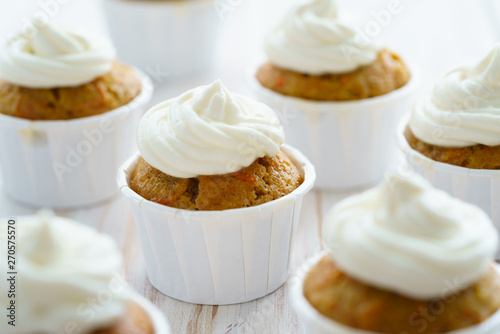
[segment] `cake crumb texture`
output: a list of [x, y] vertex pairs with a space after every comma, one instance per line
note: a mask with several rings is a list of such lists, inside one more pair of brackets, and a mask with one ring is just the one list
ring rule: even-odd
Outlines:
[[303, 182], [303, 178], [295, 166], [284, 152], [280, 152], [277, 156], [260, 158], [255, 161], [249, 166], [233, 173], [218, 175], [203, 175], [193, 178], [177, 178], [166, 174], [152, 167], [140, 156], [138, 165], [132, 175], [130, 185], [133, 190], [145, 199], [175, 208], [191, 210], [223, 210], [255, 206], [280, 198], [292, 192]]
[[133, 68], [115, 61], [111, 71], [87, 84], [74, 87], [65, 87], [49, 89], [35, 89], [13, 85], [0, 79], [0, 113], [10, 116], [33, 120], [66, 120], [97, 115], [101, 114], [127, 104], [133, 100], [141, 91], [141, 80]]
[[312, 75], [304, 74], [281, 68], [269, 62], [260, 67], [256, 76], [261, 85], [280, 94], [305, 99], [319, 101], [337, 101], [358, 100], [383, 95], [395, 90], [405, 85], [410, 80], [410, 73], [406, 66], [399, 56], [383, 48], [379, 53], [375, 61], [352, 72], [336, 74]]
[[404, 134], [407, 141], [411, 148], [418, 152], [435, 161], [472, 169], [485, 169], [496, 170], [500, 169], [500, 146], [488, 146], [480, 144], [463, 147], [445, 147], [429, 144], [420, 140], [414, 135], [409, 127], [407, 127]]
[[[307, 275], [304, 282], [304, 295], [311, 305], [324, 315], [339, 323], [355, 328], [378, 333], [400, 333], [417, 334], [446, 333], [478, 324], [484, 321], [496, 312], [500, 307], [500, 276], [492, 264], [487, 272], [478, 282], [463, 290], [453, 293], [443, 291], [442, 296], [433, 300], [415, 300], [393, 292], [376, 288], [352, 278], [340, 271], [329, 257], [325, 255], [310, 271]], [[453, 287], [453, 279], [449, 284]]]

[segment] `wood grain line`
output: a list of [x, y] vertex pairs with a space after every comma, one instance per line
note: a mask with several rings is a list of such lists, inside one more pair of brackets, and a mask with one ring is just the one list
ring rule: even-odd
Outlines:
[[212, 320], [214, 320], [218, 312], [218, 306], [213, 306], [212, 309]]
[[198, 333], [198, 324], [199, 320], [203, 307], [202, 305], [193, 305], [193, 309], [191, 313], [190, 319], [187, 325], [186, 332], [186, 334], [194, 334]]

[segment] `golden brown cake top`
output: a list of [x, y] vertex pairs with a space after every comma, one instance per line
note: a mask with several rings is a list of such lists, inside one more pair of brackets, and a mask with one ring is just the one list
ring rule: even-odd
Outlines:
[[261, 66], [255, 76], [261, 85], [279, 94], [315, 101], [342, 101], [359, 100], [384, 95], [404, 86], [410, 79], [411, 74], [406, 66], [399, 56], [383, 48], [377, 55], [375, 61], [348, 73], [315, 75], [306, 74], [278, 67], [277, 65], [269, 62]]
[[405, 128], [404, 136], [411, 148], [431, 159], [440, 162], [466, 168], [478, 169], [500, 170], [500, 146], [488, 146], [480, 144], [463, 147], [445, 147], [429, 144], [419, 139], [414, 135], [409, 127]]
[[222, 175], [202, 175], [192, 178], [178, 178], [170, 176], [150, 166], [144, 159], [140, 158], [137, 166], [132, 175], [130, 185], [132, 190], [144, 198], [157, 203], [180, 209], [195, 210], [223, 210], [247, 207], [263, 204], [282, 197], [292, 192], [303, 183], [303, 178], [295, 166], [290, 160], [285, 153], [281, 152], [276, 156], [271, 158], [266, 157], [257, 159], [254, 163], [236, 172]]
[[[350, 327], [377, 333], [393, 333], [426, 334], [445, 333], [479, 324], [486, 320], [500, 309], [500, 277], [495, 265], [491, 264], [481, 278], [472, 285], [462, 290], [454, 292], [443, 290], [442, 294], [437, 298], [425, 300], [416, 300], [391, 291], [374, 287], [348, 275], [339, 269], [337, 265], [328, 256], [321, 259], [310, 271], [304, 281], [304, 295], [311, 305], [322, 314], [337, 322]], [[453, 286], [454, 281], [450, 281], [448, 285]]]
[[67, 87], [48, 89], [42, 89], [28, 88], [10, 84], [0, 79], [0, 113], [10, 116], [34, 120], [65, 120], [97, 115], [110, 111], [127, 104], [141, 93], [141, 81], [137, 73], [133, 68], [115, 61], [109, 72], [89, 83], [74, 87]]

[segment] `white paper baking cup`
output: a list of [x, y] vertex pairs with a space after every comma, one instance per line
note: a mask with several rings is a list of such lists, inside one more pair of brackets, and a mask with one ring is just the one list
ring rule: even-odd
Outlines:
[[89, 206], [107, 200], [118, 193], [116, 182], [116, 170], [120, 165], [133, 151], [135, 131], [136, 125], [152, 95], [153, 85], [148, 77], [139, 72], [142, 80], [142, 92], [132, 101], [126, 105], [100, 115], [69, 120], [47, 121], [34, 121], [0, 114], [0, 166], [4, 190], [7, 196], [21, 203], [38, 207], [44, 206], [61, 209]]
[[[150, 75], [155, 76], [152, 72], [162, 75], [167, 72], [169, 76], [175, 77], [200, 70], [213, 62], [217, 47], [220, 24], [214, 1], [206, 0], [153, 1], [102, 0], [112, 38], [117, 50], [119, 58], [138, 67]], [[158, 78], [161, 82], [164, 78]]]
[[252, 73], [251, 81], [258, 99], [274, 108], [278, 113], [285, 129], [286, 143], [302, 151], [312, 162], [316, 168], [317, 178], [316, 187], [331, 190], [344, 190], [363, 187], [375, 184], [382, 179], [385, 172], [396, 160], [397, 147], [393, 139], [393, 134], [396, 130], [399, 119], [409, 108], [412, 102], [412, 94], [418, 85], [418, 73], [413, 69], [410, 81], [404, 86], [385, 95], [356, 101], [332, 102], [311, 101], [282, 95], [262, 86]]
[[[471, 169], [439, 162], [435, 161], [412, 149], [404, 136], [404, 132], [409, 120], [409, 115], [405, 115], [398, 126], [397, 137], [397, 142], [412, 170], [423, 176], [432, 183], [434, 187], [446, 191], [451, 195], [465, 201], [476, 205], [485, 211], [491, 218], [497, 230], [500, 234], [500, 170], [491, 170]], [[500, 258], [500, 251], [497, 257]]]
[[260, 298], [278, 289], [288, 278], [292, 246], [299, 216], [303, 197], [314, 186], [315, 176], [314, 167], [300, 152], [284, 144], [282, 148], [304, 177], [304, 182], [293, 192], [279, 199], [258, 206], [220, 211], [191, 211], [172, 208], [149, 201], [139, 196], [129, 187], [130, 177], [137, 164], [138, 154], [130, 158], [119, 171], [118, 183], [122, 192], [131, 202], [144, 253], [149, 280], [161, 292], [171, 297], [191, 303], [217, 305], [240, 303]]
[[136, 293], [133, 293], [132, 296], [133, 301], [143, 308], [147, 313], [149, 315], [155, 329], [155, 334], [172, 334], [168, 323], [165, 317], [159, 309], [148, 300], [142, 296]]
[[[304, 280], [307, 274], [323, 257], [327, 256], [327, 252], [323, 251], [310, 258], [297, 272], [290, 280], [291, 283], [290, 296], [293, 308], [298, 315], [307, 334], [384, 334], [355, 329], [337, 322], [325, 316], [317, 311], [309, 302], [305, 297], [303, 293], [304, 285]], [[479, 325], [451, 332], [444, 334], [498, 334], [500, 331], [500, 309], [484, 322]]]

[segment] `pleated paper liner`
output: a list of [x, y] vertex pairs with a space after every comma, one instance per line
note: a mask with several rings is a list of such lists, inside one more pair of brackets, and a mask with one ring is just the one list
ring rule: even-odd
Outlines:
[[69, 120], [45, 121], [33, 121], [0, 114], [0, 169], [3, 180], [3, 188], [7, 196], [18, 202], [31, 206], [40, 207], [45, 206], [58, 209], [65, 209], [89, 206], [105, 201], [119, 193], [116, 184], [116, 171], [120, 165], [133, 151], [135, 134], [137, 123], [152, 95], [153, 87], [149, 77], [139, 72], [142, 82], [142, 92], [132, 101], [126, 105], [99, 115]]
[[129, 159], [120, 169], [118, 183], [122, 192], [131, 202], [145, 258], [149, 280], [159, 291], [173, 298], [192, 303], [218, 305], [240, 303], [260, 298], [278, 289], [288, 278], [293, 241], [304, 195], [312, 189], [315, 179], [314, 166], [298, 151], [284, 144], [282, 149], [290, 158], [304, 177], [304, 182], [293, 192], [279, 199], [258, 206], [220, 211], [194, 211], [177, 209], [155, 203], [142, 198], [129, 187], [130, 177], [137, 164], [138, 154]]

